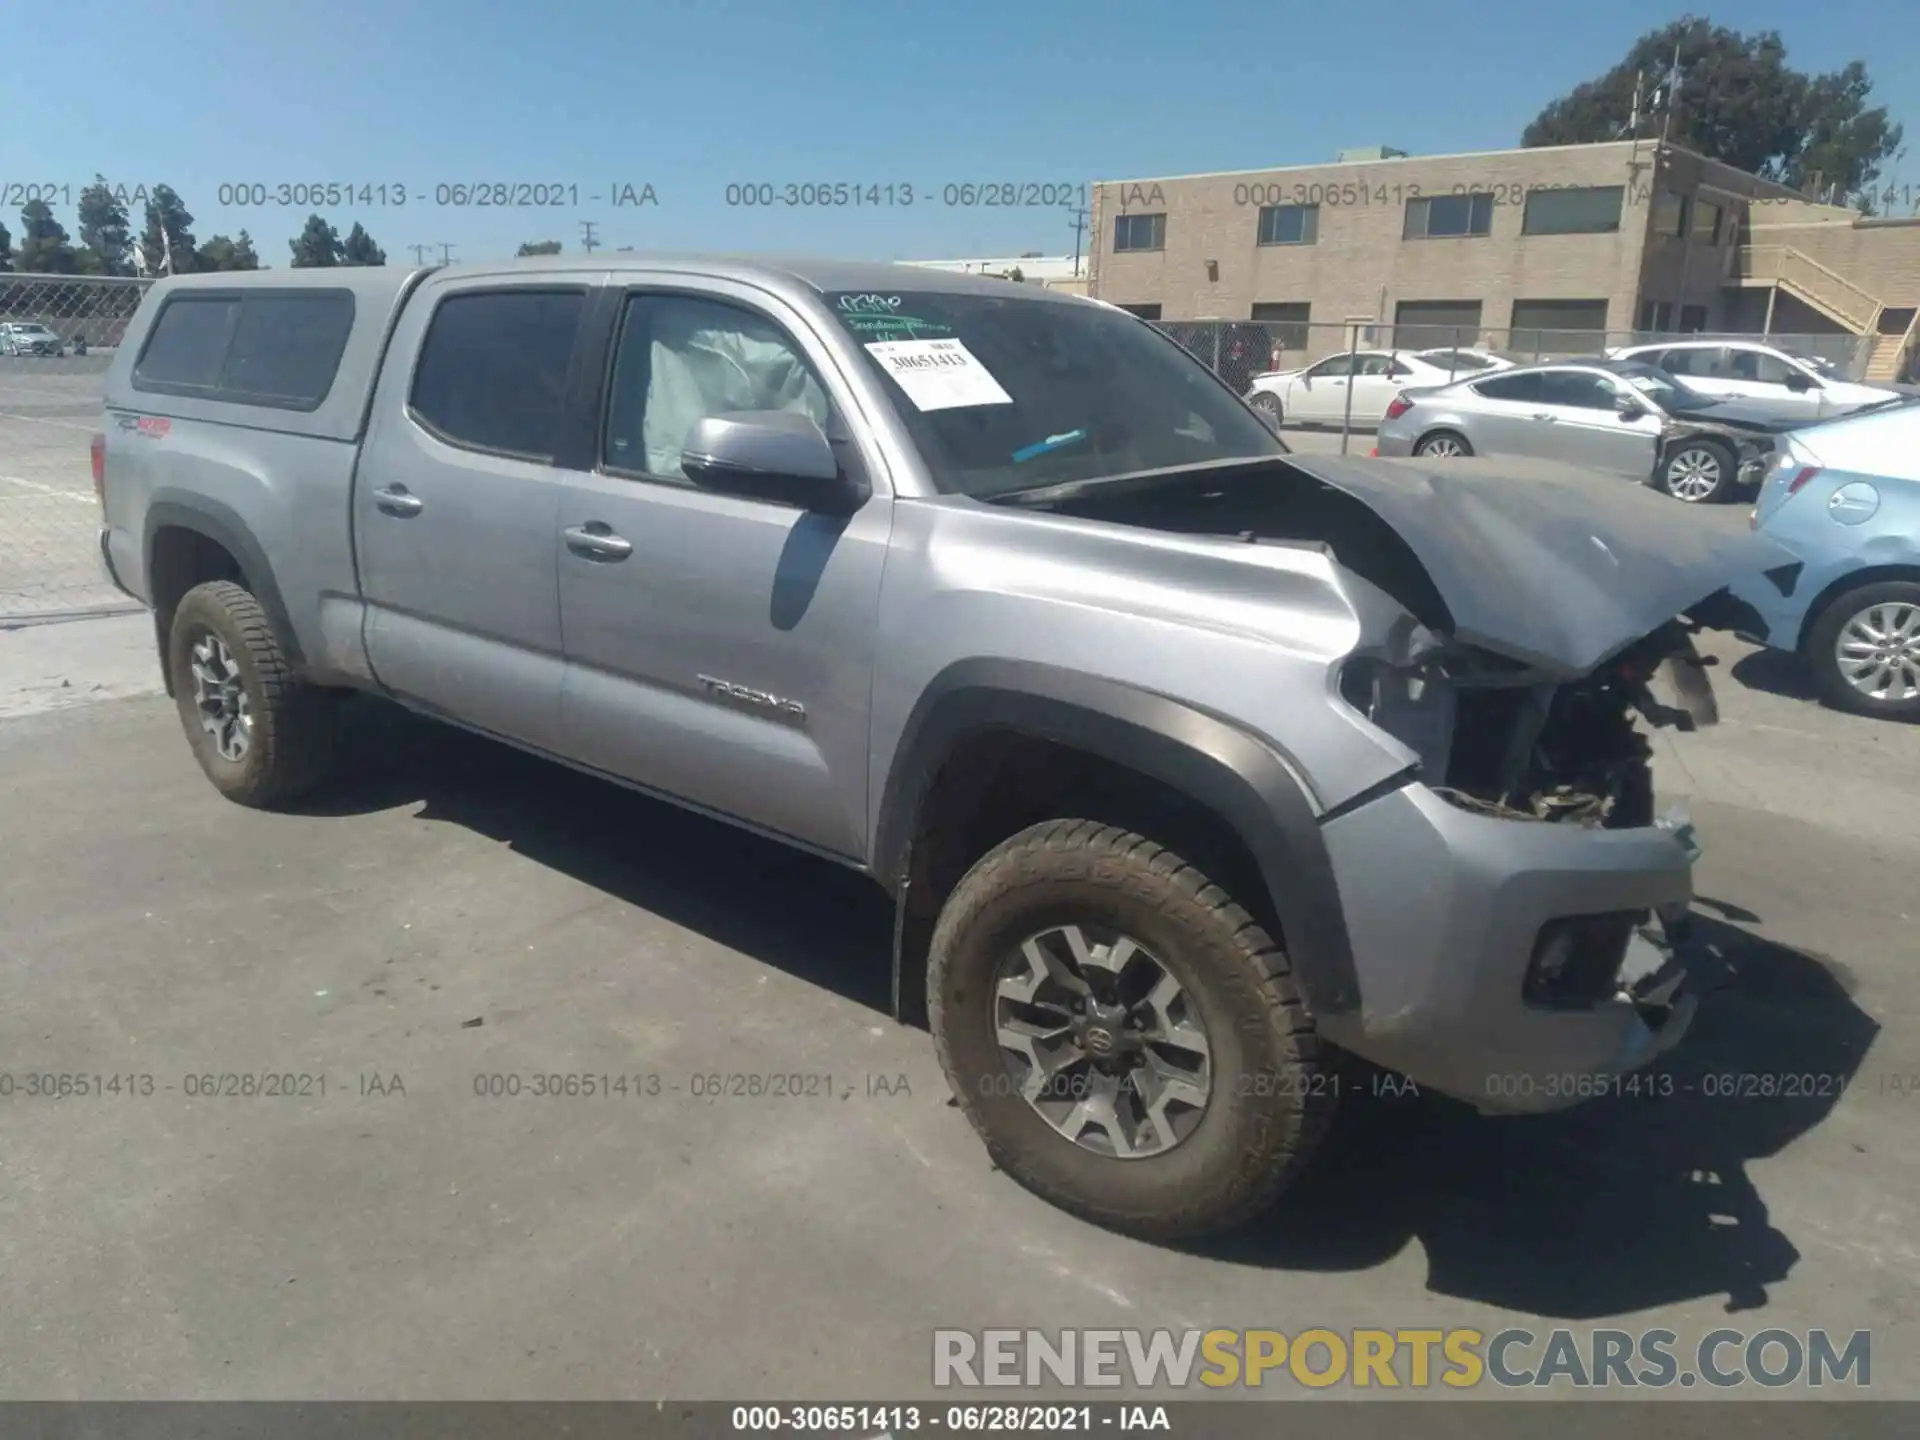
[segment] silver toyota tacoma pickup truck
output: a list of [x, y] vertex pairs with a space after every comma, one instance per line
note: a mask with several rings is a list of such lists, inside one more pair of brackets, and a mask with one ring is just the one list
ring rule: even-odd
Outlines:
[[1687, 827], [1655, 817], [1643, 720], [1691, 726], [1713, 718], [1692, 638], [1738, 574], [1778, 562], [1763, 539], [1686, 525], [1654, 494], [1476, 462], [1393, 462], [1294, 455], [1241, 399], [1158, 330], [1110, 306], [995, 280], [885, 265], [626, 254], [479, 265], [186, 276], [153, 287], [110, 368], [95, 462], [106, 561], [119, 586], [151, 606], [167, 687], [210, 782], [243, 805], [288, 806], [325, 778], [340, 698], [365, 691], [861, 869], [893, 896], [895, 1011], [928, 1022], [955, 1095], [1000, 1166], [1044, 1197], [1102, 1224], [1156, 1238], [1227, 1226], [1265, 1206], [1310, 1158], [1355, 1056], [1487, 1110], [1543, 1110], [1594, 1092], [1675, 1044], [1692, 1013], [1678, 931], [1692, 894]]

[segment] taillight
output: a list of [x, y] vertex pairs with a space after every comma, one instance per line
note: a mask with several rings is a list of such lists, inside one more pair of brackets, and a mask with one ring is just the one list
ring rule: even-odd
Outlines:
[[1412, 408], [1412, 402], [1402, 394], [1396, 396], [1387, 409], [1384, 418], [1388, 420], [1398, 419]]
[[90, 452], [93, 484], [97, 502], [104, 508], [105, 446], [105, 433], [97, 432], [91, 437]]
[[1821, 471], [1821, 467], [1813, 466], [1807, 466], [1800, 468], [1787, 485], [1784, 494], [1789, 497], [1797, 493], [1818, 475]]

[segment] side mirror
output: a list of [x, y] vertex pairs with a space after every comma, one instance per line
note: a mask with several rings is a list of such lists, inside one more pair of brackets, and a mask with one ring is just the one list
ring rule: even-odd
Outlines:
[[1814, 382], [1808, 375], [1798, 370], [1790, 370], [1785, 383], [1789, 390], [1798, 393], [1804, 393], [1814, 388]]
[[1632, 422], [1641, 418], [1648, 412], [1644, 405], [1632, 397], [1623, 395], [1616, 399], [1614, 408], [1621, 421]]
[[829, 439], [808, 415], [784, 411], [750, 411], [703, 417], [693, 425], [683, 446], [682, 470], [694, 484], [706, 489], [834, 513], [849, 513], [866, 500], [869, 489], [844, 474]]

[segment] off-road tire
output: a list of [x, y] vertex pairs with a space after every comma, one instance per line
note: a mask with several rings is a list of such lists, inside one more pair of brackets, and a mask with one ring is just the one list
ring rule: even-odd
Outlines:
[[[211, 783], [231, 801], [259, 809], [281, 806], [311, 791], [327, 774], [335, 750], [334, 696], [298, 680], [264, 610], [252, 593], [232, 582], [215, 580], [190, 589], [176, 607], [169, 636], [168, 661], [178, 711], [191, 749]], [[191, 650], [207, 632], [221, 640], [235, 659], [252, 717], [251, 739], [239, 760], [225, 759], [201, 722], [196, 702]]]
[[[1656, 477], [1656, 488], [1683, 503], [1698, 504], [1716, 504], [1724, 501], [1735, 492], [1739, 483], [1739, 460], [1731, 447], [1717, 440], [1705, 439], [1690, 439], [1676, 445], [1661, 457]], [[1676, 463], [1690, 451], [1708, 451], [1717, 458], [1719, 465], [1718, 479], [1709, 491], [1691, 497], [1677, 493], [1674, 489]]]
[[1836, 595], [1821, 610], [1805, 631], [1801, 652], [1821, 700], [1832, 708], [1850, 713], [1877, 718], [1920, 722], [1920, 699], [1879, 699], [1855, 689], [1842, 675], [1834, 653], [1842, 628], [1862, 611], [1876, 605], [1920, 605], [1920, 584], [1911, 581], [1893, 580], [1868, 584]]
[[[1151, 1240], [1176, 1239], [1230, 1227], [1268, 1208], [1305, 1165], [1331, 1119], [1338, 1087], [1330, 1050], [1319, 1040], [1282, 949], [1231, 896], [1181, 857], [1131, 831], [1078, 818], [1033, 825], [978, 860], [948, 898], [934, 929], [929, 966], [929, 1011], [938, 1055], [954, 1094], [998, 1167], [1050, 1203], [1105, 1227]], [[1108, 924], [1140, 939], [1186, 988], [1208, 1032], [1213, 1077], [1211, 1094], [1197, 1127], [1181, 1142], [1149, 1158], [1119, 1159], [1095, 1153], [1064, 1137], [1004, 1083], [1008, 1073], [995, 1033], [995, 977], [1001, 957], [1050, 924]]]

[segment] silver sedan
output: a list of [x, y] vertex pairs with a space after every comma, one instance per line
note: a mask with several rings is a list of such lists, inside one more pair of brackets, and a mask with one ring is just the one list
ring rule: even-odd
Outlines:
[[1689, 504], [1721, 500], [1757, 478], [1773, 445], [1773, 436], [1799, 423], [1799, 417], [1703, 396], [1655, 368], [1625, 360], [1599, 360], [1513, 368], [1437, 387], [1403, 390], [1387, 408], [1377, 433], [1377, 456], [1513, 455], [1564, 462], [1653, 484]]

